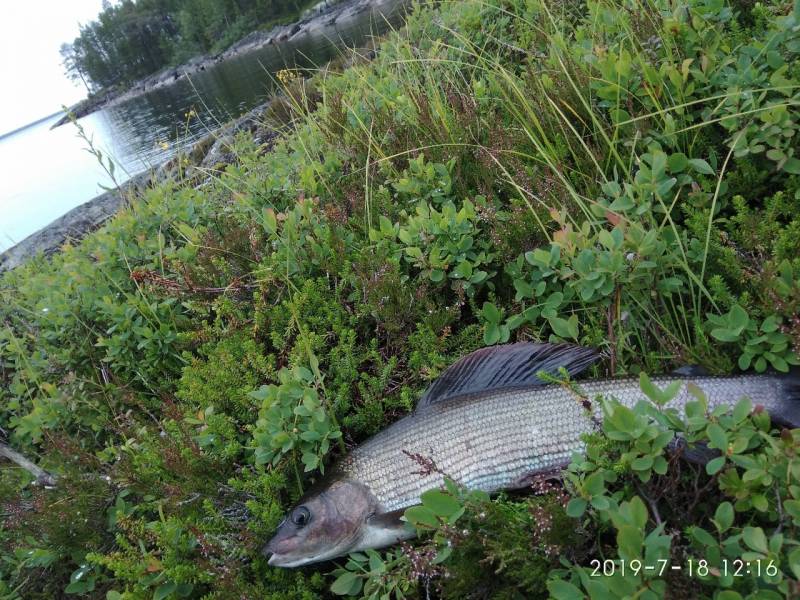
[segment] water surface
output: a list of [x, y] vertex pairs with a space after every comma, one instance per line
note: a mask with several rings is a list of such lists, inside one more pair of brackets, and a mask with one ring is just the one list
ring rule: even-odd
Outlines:
[[[347, 47], [364, 45], [368, 38], [402, 22], [403, 0], [383, 0], [372, 8], [350, 19], [323, 26], [293, 40], [276, 43], [213, 65], [173, 84], [83, 117], [80, 122], [97, 147], [115, 161], [117, 179], [121, 182], [138, 173], [156, 166], [223, 123], [260, 104], [274, 92], [275, 73], [284, 68], [313, 68], [324, 64]], [[58, 115], [0, 138], [0, 251], [15, 244], [66, 212], [101, 193], [112, 182], [93, 156], [86, 151], [86, 142], [78, 138], [76, 129], [71, 123], [50, 131]]]

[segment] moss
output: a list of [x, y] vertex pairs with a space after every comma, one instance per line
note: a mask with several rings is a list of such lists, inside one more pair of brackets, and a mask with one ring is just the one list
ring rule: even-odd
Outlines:
[[440, 580], [442, 598], [488, 598], [508, 600], [523, 598], [548, 598], [548, 592], [542, 585], [551, 570], [558, 565], [558, 559], [577, 544], [579, 534], [574, 522], [564, 512], [563, 495], [551, 493], [522, 500], [505, 497], [469, 508], [468, 518], [463, 524], [462, 537], [446, 564], [447, 576]]
[[191, 363], [184, 367], [182, 375], [177, 385], [177, 396], [189, 410], [202, 410], [213, 407], [218, 411], [233, 417], [238, 424], [245, 424], [253, 422], [257, 404], [248, 394], [262, 383], [274, 377], [275, 371], [274, 360], [265, 356], [263, 346], [253, 339], [249, 331], [235, 331], [218, 341], [208, 342], [201, 347], [197, 355], [190, 358]]

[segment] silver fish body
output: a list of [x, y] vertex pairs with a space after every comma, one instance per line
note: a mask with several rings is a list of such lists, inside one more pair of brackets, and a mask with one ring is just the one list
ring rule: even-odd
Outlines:
[[[545, 385], [538, 374], [543, 371], [552, 375], [564, 368], [572, 376], [585, 370], [600, 357], [595, 350], [567, 345], [517, 343], [480, 349], [454, 363], [430, 386], [414, 411], [352, 450], [286, 517], [265, 549], [271, 565], [290, 567], [326, 560], [354, 551], [387, 546], [412, 535], [399, 518], [404, 509], [419, 503], [423, 491], [443, 486], [445, 476], [468, 488], [491, 492], [525, 486], [533, 475], [565, 467], [575, 452], [583, 451], [582, 434], [596, 430], [602, 417], [601, 397], [612, 397], [630, 407], [646, 399], [636, 379], [580, 381], [582, 396], [558, 384]], [[723, 405], [733, 406], [744, 396], [767, 409], [772, 416], [795, 427], [800, 426], [800, 376], [752, 375], [733, 377], [657, 377], [651, 381], [662, 388], [679, 379], [683, 385], [668, 406], [682, 412], [692, 398], [689, 382], [704, 392], [710, 409]]]
[[[425, 411], [407, 416], [354, 449], [340, 466], [342, 473], [368, 487], [378, 500], [383, 511], [391, 512], [418, 504], [422, 491], [442, 486], [445, 474], [465, 487], [489, 492], [517, 487], [532, 473], [549, 471], [564, 467], [575, 452], [582, 451], [581, 434], [592, 431], [596, 422], [575, 393], [561, 386], [549, 385], [469, 396], [429, 406]], [[783, 401], [781, 380], [768, 376], [689, 378], [661, 377], [652, 381], [661, 388], [678, 379], [684, 382], [682, 389], [668, 406], [681, 409], [693, 398], [686, 388], [689, 381], [706, 393], [710, 409], [720, 405], [732, 405], [745, 396], [773, 413]], [[590, 400], [596, 420], [602, 416], [600, 404], [593, 399], [600, 396], [613, 397], [629, 407], [646, 398], [640, 390], [638, 379], [583, 381], [580, 386]], [[409, 455], [417, 455], [433, 462], [437, 470], [423, 475], [420, 463]]]

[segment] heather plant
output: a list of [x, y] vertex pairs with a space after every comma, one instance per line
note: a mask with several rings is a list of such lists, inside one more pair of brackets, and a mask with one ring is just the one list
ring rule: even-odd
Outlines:
[[[797, 120], [799, 8], [787, 2], [594, 0], [569, 4], [544, 0], [471, 1], [415, 5], [404, 28], [386, 35], [372, 59], [352, 53], [349, 68], [286, 81], [278, 138], [261, 147], [243, 134], [231, 146], [234, 163], [212, 172], [185, 165], [183, 179], [147, 190], [105, 226], [51, 257], [40, 257], [0, 278], [0, 439], [55, 475], [55, 486], [39, 487], [25, 470], [0, 470], [0, 595], [36, 599], [72, 594], [96, 598], [317, 598], [331, 593], [379, 598], [423, 595], [509, 597], [669, 593], [724, 598], [796, 591], [797, 432], [774, 432], [762, 412], [742, 401], [730, 412], [706, 411], [701, 397], [683, 417], [657, 407], [672, 392], [641, 383], [653, 402], [628, 410], [605, 398], [606, 420], [561, 481], [544, 478], [524, 493], [487, 498], [453, 485], [429, 492], [406, 517], [421, 539], [383, 552], [362, 552], [328, 565], [293, 571], [269, 567], [260, 550], [290, 506], [352, 447], [413, 409], [422, 390], [456, 359], [482, 346], [518, 340], [565, 340], [605, 351], [593, 376], [660, 373], [691, 363], [715, 373], [791, 369], [797, 362], [800, 334]], [[619, 569], [663, 558], [709, 567], [693, 577]], [[765, 567], [756, 577], [740, 578], [719, 569], [746, 555]], [[696, 466], [676, 438], [711, 450], [707, 465]], [[615, 574], [593, 578], [591, 560], [602, 554]]]

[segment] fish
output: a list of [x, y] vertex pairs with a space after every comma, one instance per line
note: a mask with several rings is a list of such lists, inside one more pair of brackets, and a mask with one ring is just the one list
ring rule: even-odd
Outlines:
[[[596, 430], [603, 411], [595, 398], [611, 396], [630, 407], [646, 398], [635, 378], [601, 379], [578, 381], [582, 394], [538, 375], [543, 372], [558, 378], [563, 367], [571, 379], [586, 370], [601, 357], [597, 350], [573, 345], [519, 342], [480, 349], [458, 360], [441, 374], [422, 396], [413, 412], [381, 431], [349, 452], [285, 517], [263, 551], [272, 567], [295, 567], [325, 561], [357, 551], [386, 547], [415, 536], [401, 517], [405, 509], [420, 503], [421, 493], [444, 485], [446, 476], [466, 488], [488, 492], [525, 488], [537, 473], [551, 473], [567, 466], [575, 453], [585, 450], [582, 434]], [[710, 411], [721, 405], [733, 405], [744, 397], [765, 408], [777, 420], [791, 427], [800, 427], [800, 374], [747, 374], [727, 377], [690, 374], [652, 377], [651, 382], [662, 388], [677, 380], [682, 382], [679, 393], [665, 406], [681, 410], [693, 397], [691, 383], [706, 394]]]

